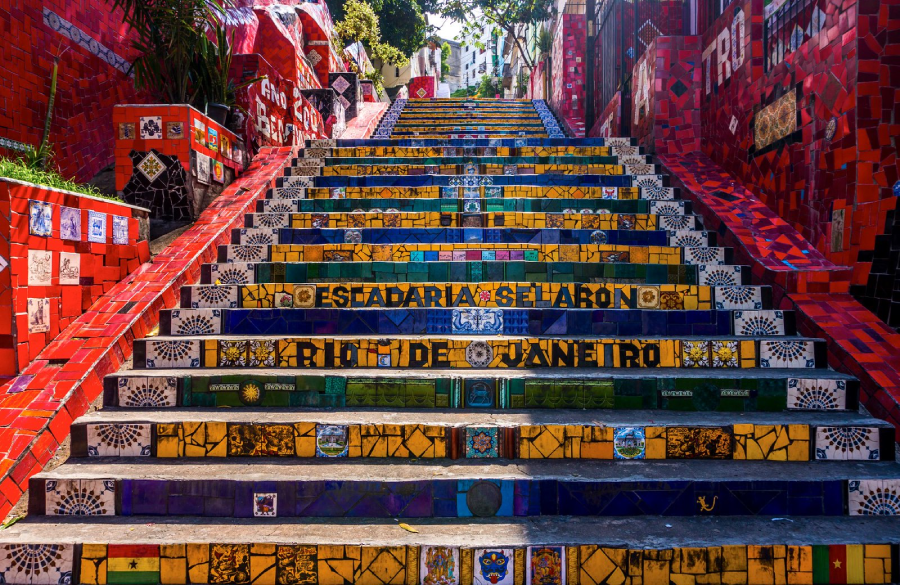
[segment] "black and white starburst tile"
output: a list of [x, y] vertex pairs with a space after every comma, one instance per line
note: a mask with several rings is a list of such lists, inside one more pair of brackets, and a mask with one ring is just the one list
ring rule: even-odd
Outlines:
[[177, 403], [177, 378], [156, 376], [146, 377], [119, 377], [117, 390], [118, 396], [118, 406], [129, 408], [155, 408], [174, 407]]
[[780, 310], [748, 311], [741, 310], [733, 312], [733, 330], [735, 335], [763, 337], [772, 336], [782, 336], [786, 334], [785, 319], [785, 312]]
[[220, 285], [240, 285], [251, 284], [255, 282], [255, 265], [252, 263], [217, 263], [209, 265], [211, 282]]
[[683, 263], [687, 265], [722, 265], [726, 264], [726, 259], [725, 255], [726, 249], [718, 247], [689, 247], [683, 249]]
[[847, 384], [845, 380], [833, 379], [789, 378], [787, 382], [787, 405], [788, 409], [805, 410], [845, 410], [847, 406]]
[[733, 310], [740, 309], [759, 310], [763, 308], [762, 291], [762, 287], [746, 286], [718, 286], [714, 290], [716, 310]]
[[280, 243], [279, 238], [279, 228], [242, 228], [239, 233], [239, 243], [243, 245], [249, 245], [266, 246]]
[[695, 215], [666, 215], [658, 217], [658, 229], [671, 231], [684, 230], [693, 230], [697, 227]]
[[171, 336], [186, 336], [213, 335], [221, 333], [222, 310], [215, 308], [204, 308], [200, 309], [176, 309], [169, 312]]
[[0, 583], [43, 585], [67, 585], [73, 583], [74, 545], [68, 544], [35, 544], [14, 543], [0, 545]]
[[820, 460], [880, 460], [880, 444], [879, 429], [872, 427], [845, 426], [817, 427], [815, 435], [815, 459]]
[[293, 213], [299, 211], [299, 203], [295, 201], [284, 201], [277, 199], [261, 200], [263, 213]]
[[667, 200], [675, 200], [675, 195], [674, 188], [654, 184], [640, 185], [635, 182], [635, 186], [640, 187], [640, 198], [643, 199], [660, 201]]
[[289, 227], [290, 217], [288, 214], [271, 213], [258, 213], [254, 214], [251, 214], [251, 221], [247, 224], [259, 228], [284, 228]]
[[200, 308], [238, 308], [240, 289], [238, 285], [223, 285], [219, 286], [215, 285], [207, 286], [194, 286], [189, 288], [190, 294], [190, 307], [195, 309]]
[[761, 368], [806, 368], [811, 369], [816, 367], [815, 350], [815, 343], [811, 340], [764, 340], [759, 342], [760, 346], [759, 359]]
[[891, 516], [900, 516], [900, 480], [894, 479], [865, 479], [863, 480], [852, 480], [848, 482], [848, 514], [854, 516], [868, 515]]
[[256, 245], [233, 244], [225, 246], [225, 261], [231, 263], [255, 263], [267, 261], [267, 247]]
[[649, 203], [649, 213], [659, 216], [677, 216], [685, 214], [685, 208], [684, 201], [678, 200], [663, 200], [659, 201], [655, 200], [651, 200]]
[[44, 496], [45, 514], [53, 516], [110, 516], [115, 515], [115, 482], [111, 480], [93, 479], [60, 479], [45, 481], [44, 488], [45, 492]]
[[151, 340], [146, 341], [145, 358], [145, 367], [149, 369], [182, 368], [200, 368], [200, 363], [201, 346], [198, 340]]
[[714, 266], [698, 265], [699, 285], [706, 286], [724, 287], [741, 285], [741, 267], [728, 265], [720, 266]]
[[104, 423], [87, 425], [87, 452], [89, 457], [102, 457], [119, 456], [126, 457], [151, 455], [152, 440], [150, 423]]
[[709, 236], [708, 232], [696, 230], [674, 230], [669, 232], [669, 245], [677, 247], [709, 247]]

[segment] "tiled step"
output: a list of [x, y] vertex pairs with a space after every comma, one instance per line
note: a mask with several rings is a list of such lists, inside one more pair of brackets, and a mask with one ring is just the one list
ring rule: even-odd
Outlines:
[[[875, 584], [900, 581], [897, 559], [900, 524], [890, 518], [800, 517], [777, 521], [764, 517], [742, 517], [739, 522], [720, 517], [667, 517], [664, 523], [653, 517], [594, 518], [582, 517], [423, 519], [411, 523], [415, 532], [399, 529], [394, 520], [257, 518], [236, 519], [136, 516], [124, 518], [56, 518], [26, 519], [0, 532], [0, 552], [7, 554], [24, 549], [37, 556], [51, 548], [54, 560], [42, 571], [30, 565], [11, 565], [4, 574], [7, 582], [30, 582], [31, 577], [71, 577], [73, 583], [111, 583], [128, 576], [131, 561], [147, 571], [142, 582], [186, 583], [289, 582], [294, 578], [316, 583], [416, 583], [427, 574], [428, 559], [445, 558], [462, 583], [490, 583], [480, 569], [481, 558], [508, 559], [502, 582], [521, 583], [540, 565], [580, 583], [828, 583], [832, 574], [847, 582]], [[836, 560], [842, 569], [831, 573]], [[266, 510], [265, 515], [277, 515], [277, 510]], [[222, 543], [224, 534], [236, 535]]]
[[[322, 166], [349, 165], [347, 166], [396, 165], [436, 166], [462, 166], [473, 165], [477, 168], [487, 165], [514, 165], [525, 166], [562, 164], [571, 165], [611, 165], [648, 164], [648, 156], [634, 155], [629, 157], [609, 156], [587, 156], [581, 155], [553, 156], [452, 156], [441, 154], [431, 157], [393, 157], [389, 156], [337, 157], [295, 159], [291, 166], [310, 166], [306, 163], [312, 160], [323, 162]], [[626, 163], [621, 162], [620, 158], [627, 158], [636, 162]]]
[[[106, 460], [72, 459], [54, 470], [36, 475], [29, 482], [29, 514], [37, 516], [98, 515], [121, 516], [148, 515], [253, 518], [257, 493], [276, 493], [278, 517], [437, 518], [538, 516], [556, 515], [569, 516], [854, 516], [865, 505], [858, 493], [873, 484], [894, 491], [900, 489], [897, 464], [890, 462], [792, 462], [778, 467], [777, 477], [772, 477], [772, 462], [699, 460], [659, 461], [649, 464], [639, 461], [597, 461], [588, 466], [579, 461], [486, 462], [482, 461], [427, 461], [423, 464], [394, 461], [380, 465], [365, 458], [331, 462], [319, 458], [272, 460], [210, 459], [200, 462], [190, 459], [112, 458]], [[714, 448], [712, 444], [690, 445], [692, 452]], [[198, 448], [207, 449], [205, 438], [197, 437]]]
[[406, 158], [429, 157], [475, 157], [486, 156], [499, 157], [522, 156], [558, 156], [562, 157], [573, 156], [615, 156], [619, 157], [644, 156], [643, 147], [631, 145], [613, 146], [477, 146], [473, 147], [451, 146], [368, 146], [327, 148], [321, 147], [307, 147], [302, 152], [302, 156], [319, 158], [330, 157], [389, 157]]
[[439, 175], [423, 174], [418, 175], [340, 176], [309, 176], [287, 177], [278, 179], [276, 186], [282, 187], [289, 183], [299, 187], [386, 187], [455, 186], [459, 187], [498, 186], [585, 186], [612, 187], [638, 187], [651, 188], [668, 186], [668, 175], [549, 174], [497, 175]]
[[397, 335], [459, 335], [484, 334], [541, 336], [546, 335], [591, 336], [606, 335], [624, 337], [638, 335], [729, 336], [780, 336], [797, 334], [794, 314], [789, 311], [670, 311], [631, 309], [577, 309], [543, 308], [526, 309], [442, 308], [399, 309], [255, 308], [251, 309], [165, 309], [160, 312], [159, 335], [175, 337], [205, 335]]
[[[434, 558], [445, 559], [462, 583], [489, 583], [480, 568], [481, 558], [508, 560], [502, 582], [521, 583], [539, 566], [581, 583], [823, 583], [840, 581], [875, 584], [900, 581], [897, 561], [900, 524], [889, 518], [801, 517], [777, 521], [764, 517], [744, 517], [738, 522], [721, 517], [667, 517], [664, 523], [654, 517], [588, 518], [423, 519], [412, 522], [415, 532], [399, 529], [394, 520], [257, 518], [235, 519], [136, 516], [126, 518], [28, 519], [0, 532], [0, 553], [24, 548], [37, 556], [50, 546], [55, 560], [44, 570], [11, 566], [4, 575], [7, 582], [29, 582], [32, 576], [71, 576], [73, 583], [111, 583], [128, 576], [131, 561], [147, 571], [143, 582], [185, 583], [290, 582], [297, 579], [315, 583], [378, 583], [402, 585], [424, 579]], [[276, 515], [278, 511], [265, 509], [264, 515]], [[842, 569], [831, 573], [836, 560]], [[223, 534], [235, 534], [223, 544]]]
[[278, 187], [267, 191], [266, 199], [358, 199], [362, 198], [383, 199], [421, 199], [425, 198], [462, 199], [480, 198], [502, 200], [508, 198], [523, 199], [643, 200], [656, 201], [661, 206], [683, 206], [687, 203], [677, 199], [680, 190], [670, 187], [600, 187], [564, 186], [512, 186], [500, 187], [482, 186], [468, 187], [450, 186], [396, 187], [391, 186], [375, 187], [338, 187], [330, 188], [304, 187], [299, 183], [310, 183], [309, 177], [277, 179]]
[[332, 262], [389, 261], [428, 262], [441, 261], [490, 261], [519, 260], [549, 262], [567, 261], [584, 262], [651, 262], [661, 264], [694, 264], [699, 260], [707, 265], [728, 264], [732, 255], [729, 248], [684, 248], [667, 246], [667, 233], [658, 231], [647, 233], [657, 238], [645, 238], [645, 247], [613, 244], [555, 245], [525, 244], [356, 244], [292, 245], [288, 244], [263, 246], [233, 245], [218, 246], [217, 262], [283, 262], [316, 261]]
[[423, 370], [281, 370], [277, 373], [225, 368], [214, 370], [130, 370], [104, 379], [104, 405], [126, 408], [220, 407], [311, 408], [466, 409], [471, 412], [527, 408], [539, 412], [548, 409], [637, 409], [671, 411], [748, 413], [793, 410], [822, 410], [856, 411], [858, 407], [859, 381], [829, 370], [800, 371], [784, 369], [703, 371], [688, 369], [657, 369], [652, 376], [640, 370], [616, 369], [577, 370], [547, 369], [473, 371]]
[[645, 200], [595, 199], [538, 199], [516, 198], [465, 199], [459, 198], [412, 198], [406, 199], [384, 198], [322, 199], [265, 199], [257, 201], [256, 213], [323, 213], [396, 210], [403, 212], [469, 212], [482, 210], [492, 212], [598, 213], [642, 214], [655, 213], [659, 215], [658, 211], [678, 211], [665, 215], [690, 216], [690, 202], [660, 202]]
[[431, 282], [458, 283], [494, 282], [543, 283], [609, 283], [655, 285], [672, 284], [714, 286], [744, 285], [749, 283], [750, 271], [749, 266], [716, 266], [673, 264], [643, 264], [576, 262], [537, 262], [515, 261], [478, 262], [474, 261], [401, 262], [367, 262], [230, 263], [201, 265], [200, 284], [222, 284], [226, 285], [280, 283], [319, 283], [342, 282], [376, 283]]
[[[634, 214], [532, 213], [505, 213], [489, 212], [472, 215], [457, 213], [398, 212], [361, 212], [318, 214], [311, 213], [275, 214], [245, 214], [245, 227], [282, 228], [374, 228], [397, 227], [422, 228], [433, 227], [484, 227], [531, 228], [535, 229], [552, 228], [564, 229], [639, 230], [665, 229], [667, 223], [679, 221], [670, 219], [660, 222], [654, 214]], [[691, 220], [688, 231], [697, 225]], [[476, 225], [469, 225], [474, 219], [478, 220]]]
[[772, 308], [771, 287], [720, 287], [673, 285], [648, 286], [625, 284], [557, 283], [517, 283], [489, 282], [457, 284], [435, 283], [374, 284], [343, 282], [324, 284], [197, 285], [181, 287], [180, 297], [182, 308], [272, 308], [276, 307], [325, 308], [518, 308], [685, 310], [743, 310], [754, 311]]
[[[444, 244], [465, 245], [479, 249], [482, 244], [497, 248], [505, 245], [592, 246], [609, 245], [632, 246], [664, 245], [686, 249], [681, 255], [687, 263], [710, 262], [714, 264], [731, 257], [726, 253], [707, 254], [703, 249], [716, 247], [716, 233], [693, 230], [677, 231], [618, 229], [579, 229], [500, 227], [489, 228], [473, 227], [424, 227], [345, 228], [311, 227], [307, 228], [236, 228], [232, 230], [232, 245], [266, 246], [271, 245], [333, 245], [350, 244], [439, 246]], [[678, 222], [670, 216], [661, 216], [663, 224]]]
[[339, 148], [362, 147], [431, 147], [435, 146], [448, 147], [462, 147], [466, 148], [477, 147], [539, 147], [550, 146], [567, 147], [571, 146], [576, 147], [606, 146], [611, 147], [638, 146], [637, 140], [629, 137], [615, 137], [613, 138], [520, 138], [434, 139], [398, 138], [353, 139], [329, 139], [307, 140], [306, 146], [310, 148]]
[[386, 339], [345, 335], [312, 336], [219, 336], [212, 339], [204, 337], [153, 337], [134, 341], [134, 367], [144, 369], [181, 369], [226, 367], [249, 368], [338, 368], [486, 369], [559, 367], [564, 368], [693, 368], [719, 369], [789, 368], [799, 371], [827, 367], [825, 341], [788, 336], [761, 340], [754, 337], [717, 336], [696, 339], [685, 336], [641, 336], [637, 337], [583, 336], [576, 338], [553, 336], [532, 337], [520, 336], [488, 337], [483, 335], [453, 336], [419, 336], [398, 334]]
[[835, 412], [744, 413], [736, 423], [733, 413], [688, 413], [682, 412], [547, 410], [536, 413], [515, 413], [407, 411], [401, 413], [345, 410], [337, 413], [284, 411], [252, 412], [245, 410], [207, 409], [146, 411], [107, 409], [79, 418], [72, 426], [71, 457], [237, 458], [248, 457], [440, 459], [493, 459], [546, 460], [569, 459], [653, 462], [678, 459], [750, 460], [776, 462], [893, 461], [893, 429], [888, 423], [867, 417]]
[[481, 164], [470, 168], [466, 165], [444, 164], [430, 165], [414, 163], [402, 164], [338, 165], [318, 167], [293, 167], [286, 170], [286, 176], [352, 177], [357, 176], [390, 176], [394, 175], [407, 176], [430, 175], [453, 176], [506, 176], [589, 175], [637, 176], [659, 174], [659, 168], [652, 164], [623, 165], [619, 164], [578, 164], [565, 162], [549, 164]]

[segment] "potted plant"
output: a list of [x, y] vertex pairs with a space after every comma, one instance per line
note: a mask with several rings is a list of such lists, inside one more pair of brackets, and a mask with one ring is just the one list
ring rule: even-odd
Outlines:
[[265, 79], [266, 75], [257, 77], [237, 83], [229, 77], [233, 55], [234, 32], [229, 39], [224, 25], [216, 24], [214, 29], [216, 41], [214, 43], [204, 36], [197, 53], [194, 71], [200, 90], [199, 101], [203, 103], [208, 116], [218, 123], [224, 125], [230, 111], [238, 107], [236, 100], [237, 91]]

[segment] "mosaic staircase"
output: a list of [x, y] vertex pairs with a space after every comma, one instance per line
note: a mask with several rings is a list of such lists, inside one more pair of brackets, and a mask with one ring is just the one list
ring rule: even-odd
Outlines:
[[793, 313], [774, 308], [769, 288], [751, 285], [749, 268], [735, 263], [631, 139], [566, 139], [542, 102], [416, 100], [394, 103], [372, 140], [315, 141], [297, 158], [193, 286], [182, 287], [180, 307], [162, 312], [157, 336], [134, 341], [133, 369], [105, 379], [104, 408], [75, 421], [67, 463], [30, 481], [29, 516], [0, 534], [0, 575], [6, 583], [541, 583], [884, 583], [897, 581], [899, 522], [899, 486], [892, 427], [859, 412], [857, 381], [828, 368], [824, 342], [799, 336]]

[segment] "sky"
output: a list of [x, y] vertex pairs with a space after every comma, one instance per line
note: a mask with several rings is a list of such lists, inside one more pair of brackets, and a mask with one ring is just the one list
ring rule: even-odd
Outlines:
[[461, 23], [443, 17], [435, 14], [428, 14], [427, 16], [429, 24], [437, 27], [436, 34], [442, 38], [452, 40], [461, 32]]

